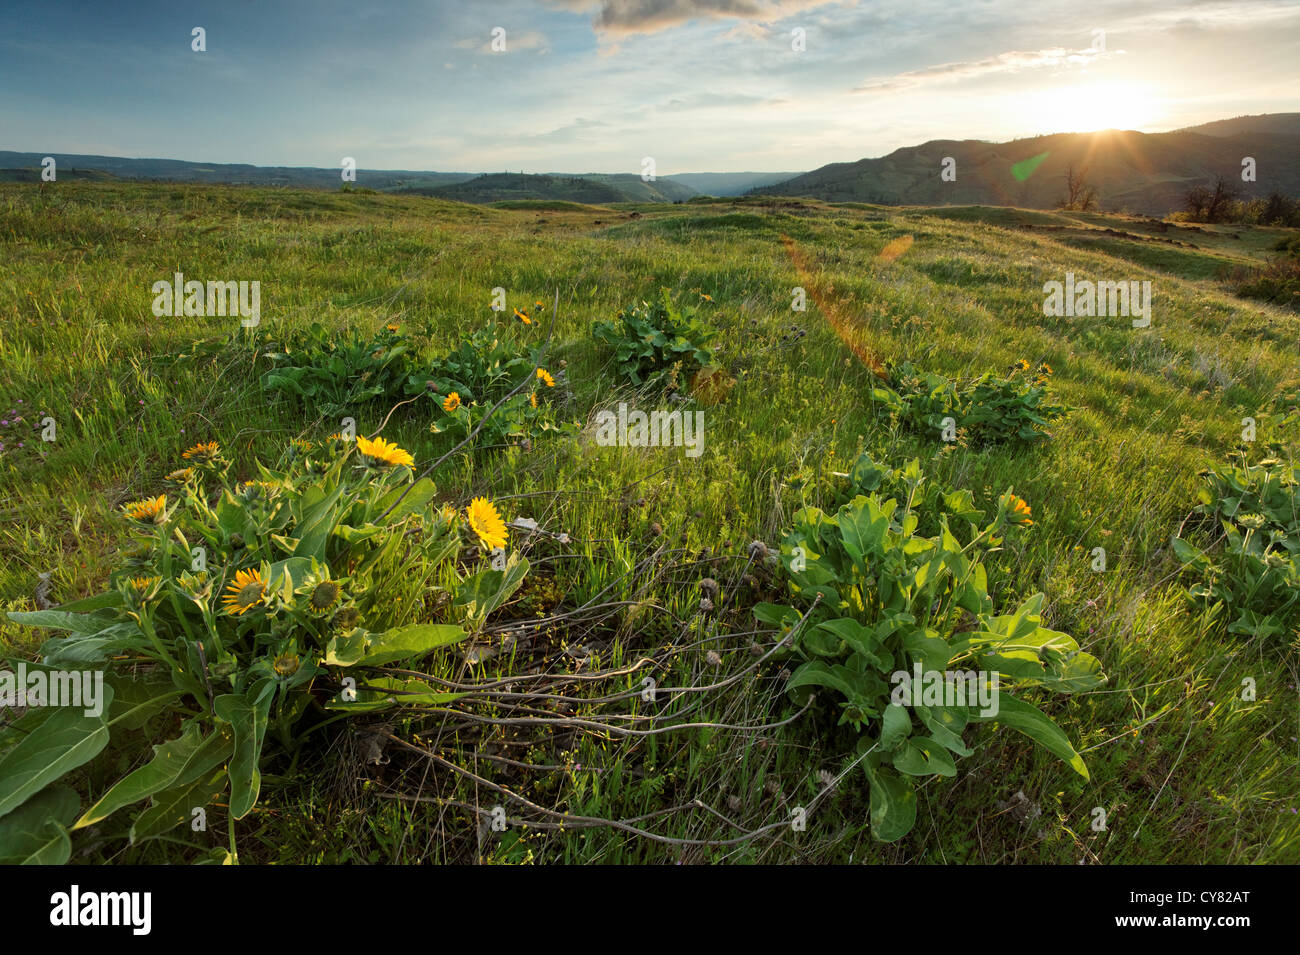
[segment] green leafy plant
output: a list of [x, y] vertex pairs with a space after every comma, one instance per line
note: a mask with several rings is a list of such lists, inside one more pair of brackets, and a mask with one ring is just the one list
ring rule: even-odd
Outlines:
[[493, 329], [485, 328], [476, 331], [456, 349], [434, 365], [428, 378], [423, 372], [411, 376], [406, 387], [410, 393], [428, 392], [433, 395], [440, 409], [430, 427], [434, 433], [448, 433], [459, 439], [465, 437], [486, 418], [492, 408], [518, 386], [527, 382], [527, 386], [507, 399], [493, 414], [479, 435], [480, 446], [491, 446], [534, 437], [549, 431], [577, 432], [576, 424], [557, 425], [555, 395], [557, 387], [556, 377], [542, 367], [534, 374], [539, 355], [499, 338]]
[[877, 494], [882, 497], [892, 497], [902, 502], [917, 518], [916, 533], [926, 536], [938, 535], [943, 528], [942, 520], [947, 519], [951, 532], [961, 538], [965, 530], [977, 527], [984, 513], [976, 507], [972, 493], [968, 489], [951, 490], [924, 474], [919, 459], [912, 459], [899, 469], [875, 462], [869, 453], [861, 453], [847, 475], [850, 492], [846, 500], [861, 494]]
[[380, 397], [396, 398], [401, 395], [411, 373], [412, 342], [398, 327], [391, 324], [370, 337], [313, 323], [303, 334], [293, 337], [278, 350], [267, 351], [263, 355], [273, 366], [260, 377], [263, 390], [291, 395], [326, 418], [335, 418], [355, 411], [358, 405]]
[[[754, 616], [792, 636], [793, 652], [800, 661], [786, 685], [795, 703], [804, 706], [814, 691], [827, 693], [839, 712], [839, 725], [851, 727], [857, 737], [855, 762], [864, 769], [870, 792], [870, 819], [873, 835], [884, 842], [899, 839], [912, 829], [916, 813], [915, 779], [956, 775], [955, 758], [973, 753], [962, 735], [970, 724], [992, 719], [1025, 733], [1087, 778], [1087, 767], [1062, 730], [1043, 712], [1005, 688], [1006, 683], [1074, 694], [1102, 684], [1101, 665], [1067, 634], [1042, 626], [1043, 594], [1034, 594], [1010, 612], [995, 613], [982, 558], [999, 547], [1009, 526], [1031, 524], [1029, 506], [1009, 491], [1001, 497], [995, 518], [981, 529], [971, 520], [968, 543], [962, 545], [949, 528], [950, 515], [978, 516], [965, 497], [948, 492], [924, 493], [919, 476], [909, 467], [902, 476], [908, 491], [901, 502], [875, 493], [857, 494], [833, 515], [811, 507], [799, 511], [780, 551], [792, 598], [791, 605], [759, 604]], [[992, 703], [987, 708], [962, 700], [923, 698], [899, 702], [898, 689], [915, 674], [944, 674], [971, 673], [970, 691]], [[864, 466], [858, 477], [886, 484], [891, 473]], [[927, 537], [917, 530], [923, 522], [937, 523], [938, 533]]]
[[1175, 537], [1172, 545], [1186, 572], [1196, 578], [1186, 592], [1195, 603], [1223, 610], [1233, 619], [1226, 626], [1230, 633], [1271, 637], [1290, 632], [1300, 623], [1300, 465], [1271, 456], [1251, 465], [1243, 458], [1240, 463], [1211, 468], [1204, 472], [1205, 484], [1199, 491], [1196, 511], [1223, 531], [1222, 546], [1203, 550], [1181, 537]]
[[890, 414], [904, 421], [916, 430], [931, 433], [941, 431], [947, 417], [977, 445], [992, 445], [1013, 442], [1031, 443], [1051, 438], [1046, 427], [1069, 410], [1048, 400], [1047, 381], [1052, 373], [1050, 366], [1040, 365], [1033, 377], [1029, 377], [1030, 364], [1022, 360], [1007, 378], [988, 372], [970, 381], [957, 381], [940, 375], [922, 372], [907, 361], [888, 369], [888, 381], [873, 386], [872, 397]]
[[[133, 844], [161, 835], [224, 792], [229, 799], [230, 859], [235, 853], [233, 824], [256, 806], [268, 741], [292, 757], [309, 733], [329, 719], [394, 706], [436, 704], [456, 699], [423, 680], [382, 670], [390, 664], [416, 660], [473, 632], [521, 585], [528, 563], [515, 554], [500, 567], [462, 574], [457, 563], [463, 527], [457, 510], [434, 503], [435, 487], [427, 478], [413, 482], [410, 454], [384, 440], [335, 436], [319, 445], [295, 440], [275, 469], [259, 466], [256, 480], [234, 481], [215, 441], [186, 451], [186, 466], [168, 475], [169, 492], [125, 506], [125, 516], [139, 542], [103, 594], [50, 610], [9, 613], [15, 622], [67, 632], [44, 641], [41, 666], [50, 670], [103, 669], [110, 705], [96, 718], [78, 709], [32, 707], [0, 740], [17, 743], [0, 755], [0, 858], [66, 861], [69, 831], [100, 823], [121, 809], [149, 800], [131, 821], [127, 835]], [[114, 735], [141, 727], [143, 719], [162, 710], [174, 714], [180, 733], [154, 748], [153, 758], [112, 785], [75, 819], [76, 793], [47, 787], [95, 757]], [[493, 505], [479, 498], [466, 511], [465, 522], [481, 544], [502, 545], [508, 534]]]
[[620, 374], [637, 387], [649, 381], [668, 383], [679, 381], [714, 362], [709, 344], [715, 333], [699, 316], [699, 306], [678, 305], [665, 287], [656, 303], [643, 301], [619, 312], [616, 321], [597, 321], [592, 326], [593, 337], [613, 350]]

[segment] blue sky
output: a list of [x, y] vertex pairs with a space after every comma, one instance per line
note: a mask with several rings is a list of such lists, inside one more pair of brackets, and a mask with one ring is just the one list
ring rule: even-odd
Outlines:
[[[478, 0], [469, 3], [428, 0], [229, 0], [209, 3], [6, 0], [0, 7], [0, 149], [329, 167], [352, 155], [361, 168], [485, 171], [641, 172], [642, 157], [654, 157], [659, 175], [696, 171], [800, 171], [939, 138], [1003, 139], [1108, 126], [1158, 131], [1236, 115], [1300, 110], [1300, 0], [1007, 2], [996, 0]], [[206, 29], [206, 53], [191, 50], [192, 28]], [[505, 30], [505, 52], [489, 48], [496, 27]], [[794, 30], [803, 30], [805, 49], [793, 50]]]

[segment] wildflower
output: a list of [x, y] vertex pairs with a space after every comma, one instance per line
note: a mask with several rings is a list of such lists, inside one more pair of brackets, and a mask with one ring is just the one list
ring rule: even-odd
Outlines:
[[1008, 493], [1003, 500], [1006, 516], [1009, 523], [1014, 524], [1032, 525], [1034, 521], [1030, 520], [1031, 508], [1027, 502], [1015, 495]]
[[125, 511], [128, 517], [142, 523], [160, 523], [165, 512], [166, 500], [163, 494], [155, 498], [136, 501], [125, 506]]
[[461, 406], [461, 399], [457, 392], [453, 391], [448, 394], [447, 398], [443, 401], [442, 406], [445, 411], [449, 413], [456, 411]]
[[555, 383], [554, 379], [548, 371], [538, 367], [536, 374], [537, 374], [537, 378], [543, 381], [547, 387], [554, 387]]
[[1030, 366], [1029, 362], [1027, 360], [1022, 358], [1017, 363], [1015, 367], [1019, 370], [1028, 370]]
[[386, 325], [387, 330], [395, 333], [399, 331], [399, 325], [397, 324], [391, 323]]
[[537, 397], [535, 392], [530, 394], [529, 396], [531, 407], [535, 409], [538, 407], [538, 402]]
[[540, 309], [545, 309], [545, 303], [539, 300], [534, 303], [535, 308]]
[[311, 609], [317, 612], [323, 612], [332, 608], [339, 600], [341, 593], [341, 589], [335, 581], [323, 580], [314, 587], [309, 602]]
[[1042, 363], [1040, 367], [1041, 373], [1046, 376], [1050, 376], [1053, 374], [1053, 370], [1050, 365], [1046, 363]]
[[269, 481], [255, 480], [242, 483], [237, 489], [247, 502], [253, 502], [270, 498], [279, 490], [279, 485]]
[[360, 436], [356, 439], [358, 449], [369, 461], [387, 466], [401, 466], [414, 467], [414, 460], [410, 453], [393, 443], [381, 438], [371, 440]]
[[336, 629], [347, 631], [357, 626], [360, 617], [359, 610], [355, 607], [344, 607], [337, 612], [332, 619], [331, 623]]
[[532, 321], [526, 312], [522, 312], [517, 308], [513, 310], [515, 316], [519, 319], [526, 325], [532, 324]]
[[706, 301], [711, 302], [713, 301], [712, 296], [706, 293], [700, 293], [700, 298]]
[[203, 443], [199, 443], [182, 453], [182, 457], [187, 460], [192, 460], [201, 463], [209, 463], [215, 459], [219, 452], [219, 447], [215, 440]]
[[228, 613], [232, 615], [240, 615], [263, 601], [267, 587], [258, 569], [254, 568], [250, 571], [241, 570], [236, 572], [234, 581], [227, 586], [223, 602]]
[[276, 657], [272, 664], [273, 668], [277, 675], [284, 677], [292, 676], [300, 667], [300, 659], [296, 654], [288, 653], [283, 653]]
[[179, 484], [185, 484], [193, 478], [195, 472], [192, 467], [185, 467], [174, 471], [165, 476], [165, 480], [172, 483]]
[[470, 527], [484, 545], [491, 550], [504, 547], [507, 541], [507, 531], [504, 523], [493, 504], [485, 498], [481, 497], [472, 500], [466, 510], [466, 514]]
[[133, 595], [142, 599], [148, 599], [153, 593], [162, 579], [158, 576], [151, 576], [147, 577], [132, 577], [128, 583], [128, 587]]
[[181, 574], [177, 580], [180, 593], [192, 600], [201, 603], [207, 599], [211, 592], [212, 583], [206, 571], [193, 572], [187, 570]]

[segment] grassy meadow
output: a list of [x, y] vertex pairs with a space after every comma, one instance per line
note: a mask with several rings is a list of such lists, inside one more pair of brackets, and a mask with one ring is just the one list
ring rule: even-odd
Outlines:
[[[296, 752], [267, 751], [258, 806], [232, 827], [241, 862], [889, 863], [1300, 863], [1300, 670], [1296, 632], [1271, 641], [1239, 635], [1189, 601], [1170, 539], [1192, 522], [1202, 470], [1241, 453], [1243, 417], [1259, 419], [1261, 440], [1295, 441], [1270, 429], [1270, 410], [1300, 386], [1300, 315], [1233, 296], [1217, 275], [1262, 260], [1286, 230], [1241, 226], [1183, 227], [1146, 218], [988, 208], [910, 208], [765, 199], [597, 206], [516, 202], [500, 209], [412, 196], [232, 187], [65, 182], [0, 187], [0, 613], [35, 610], [42, 573], [54, 604], [100, 593], [130, 544], [122, 504], [164, 493], [163, 478], [194, 443], [216, 441], [246, 479], [298, 437], [318, 440], [340, 429], [339, 419], [261, 388], [265, 343], [314, 324], [366, 334], [396, 324], [423, 354], [442, 355], [484, 326], [527, 348], [550, 342], [542, 363], [558, 380], [546, 397], [576, 432], [453, 455], [433, 473], [438, 501], [462, 509], [477, 496], [564, 538], [511, 532], [531, 563], [524, 585], [472, 643], [439, 650], [418, 665], [443, 681], [484, 680], [503, 691], [464, 708], [408, 706], [320, 726]], [[992, 512], [1008, 487], [1032, 506], [1033, 525], [1009, 537], [987, 566], [998, 607], [1045, 592], [1044, 625], [1070, 634], [1101, 663], [1107, 683], [1081, 694], [1028, 696], [1061, 727], [1089, 766], [1089, 781], [1024, 736], [991, 722], [976, 727], [956, 775], [919, 781], [916, 827], [896, 843], [871, 838], [865, 777], [845, 770], [852, 745], [829, 706], [795, 707], [783, 687], [791, 663], [764, 654], [777, 640], [751, 608], [783, 599], [783, 578], [750, 544], [776, 548], [800, 507], [835, 508], [860, 452], [897, 468], [917, 457], [928, 475]], [[701, 307], [719, 364], [736, 383], [703, 410], [704, 449], [600, 447], [593, 438], [597, 410], [655, 401], [622, 378], [590, 327], [664, 288]], [[874, 407], [872, 366], [863, 356], [959, 379], [1048, 364], [1052, 398], [1070, 409], [1045, 442], [988, 448], [905, 429]], [[211, 827], [128, 844], [117, 817], [74, 833], [72, 862], [196, 862], [227, 841], [222, 797], [214, 799]], [[188, 278], [261, 281], [261, 325], [244, 331], [235, 318], [153, 316], [151, 286], [178, 271]], [[1153, 322], [1043, 316], [1043, 282], [1079, 276], [1153, 282]], [[359, 434], [381, 434], [411, 452], [421, 471], [455, 444], [429, 428], [436, 408], [424, 398], [349, 408]], [[175, 723], [153, 719], [73, 777], [84, 804], [175, 732]], [[403, 577], [383, 597], [397, 623], [430, 619], [422, 580]], [[8, 658], [33, 660], [49, 632], [0, 619], [0, 645]], [[556, 694], [518, 701], [509, 692], [526, 673]], [[694, 688], [647, 703], [638, 694], [647, 673], [663, 688]], [[709, 613], [699, 609], [704, 579], [721, 590]], [[507, 830], [493, 831], [486, 810], [502, 804]], [[794, 287], [808, 289], [807, 311], [791, 310]], [[506, 289], [508, 309], [492, 311], [492, 289]], [[543, 301], [528, 325], [511, 311]], [[788, 825], [795, 807], [806, 808], [806, 829]], [[43, 418], [55, 419], [56, 440], [41, 440]], [[1092, 570], [1095, 547], [1106, 549], [1106, 571]]]

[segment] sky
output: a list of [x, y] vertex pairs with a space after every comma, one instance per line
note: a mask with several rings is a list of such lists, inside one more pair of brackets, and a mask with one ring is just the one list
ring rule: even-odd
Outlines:
[[[235, 0], [220, 2], [0, 0], [0, 149], [336, 168], [347, 155], [363, 168], [485, 172], [642, 172], [649, 156], [658, 175], [707, 171], [799, 171], [883, 154], [932, 139], [1006, 140], [1048, 133], [1114, 127], [1156, 132], [1243, 114], [1300, 111], [1300, 0], [1205, 0], [1199, 2], [972, 0]], [[194, 28], [203, 28], [206, 50], [194, 51]]]

